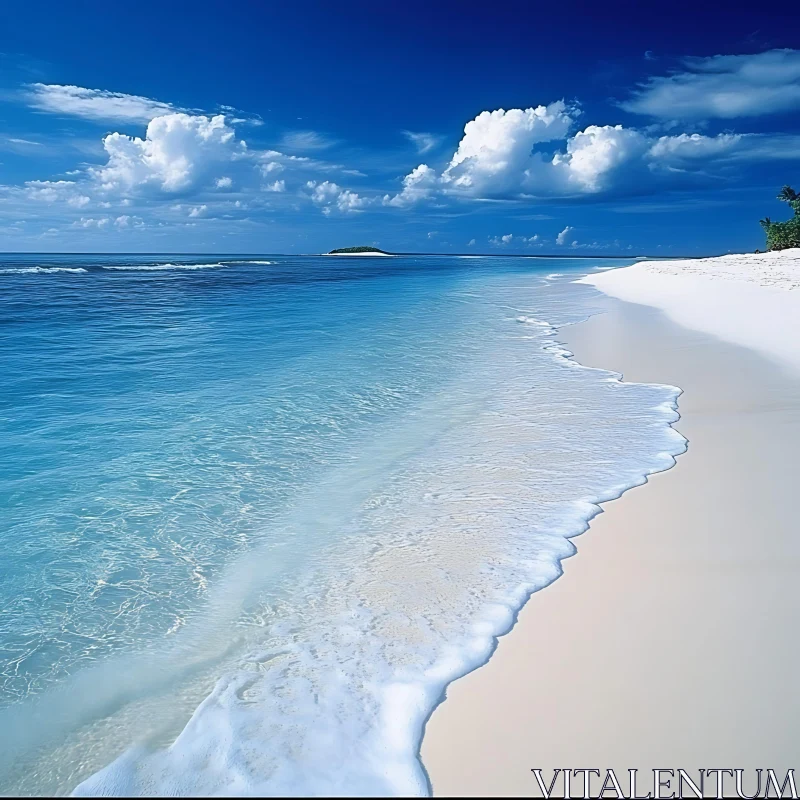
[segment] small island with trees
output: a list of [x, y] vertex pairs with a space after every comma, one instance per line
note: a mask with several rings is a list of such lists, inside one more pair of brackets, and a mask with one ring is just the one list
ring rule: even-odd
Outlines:
[[793, 217], [785, 221], [774, 222], [768, 217], [759, 221], [766, 234], [767, 238], [767, 251], [781, 250], [800, 247], [800, 195], [788, 185], [783, 187], [776, 199], [787, 202], [793, 211]]
[[381, 250], [375, 247], [367, 246], [358, 246], [354, 247], [350, 247], [331, 250], [327, 255], [346, 256], [358, 255], [359, 256], [391, 256], [392, 254]]

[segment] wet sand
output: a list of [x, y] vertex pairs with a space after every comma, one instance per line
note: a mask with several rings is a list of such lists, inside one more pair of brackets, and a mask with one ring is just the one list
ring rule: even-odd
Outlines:
[[574, 540], [579, 552], [564, 563], [564, 576], [532, 597], [488, 664], [454, 683], [428, 723], [421, 752], [435, 795], [541, 795], [530, 769], [541, 768], [548, 779], [554, 768], [611, 768], [625, 777], [629, 768], [643, 770], [642, 794], [652, 790], [652, 769], [775, 768], [799, 767], [796, 742], [800, 736], [800, 683], [796, 675], [800, 610], [800, 539], [795, 510], [800, 504], [800, 376], [753, 351], [674, 324], [659, 310], [606, 298], [607, 312], [558, 334], [582, 364], [621, 371], [625, 380], [674, 384], [683, 388], [676, 428], [689, 439], [689, 448], [673, 468], [605, 505], [586, 533]]

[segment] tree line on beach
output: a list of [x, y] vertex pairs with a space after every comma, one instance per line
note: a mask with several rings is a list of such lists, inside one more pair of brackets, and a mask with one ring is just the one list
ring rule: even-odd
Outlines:
[[766, 244], [769, 251], [800, 247], [800, 194], [787, 185], [782, 188], [776, 199], [789, 203], [793, 211], [793, 217], [788, 220], [774, 222], [768, 217], [759, 221], [766, 234], [767, 240]]

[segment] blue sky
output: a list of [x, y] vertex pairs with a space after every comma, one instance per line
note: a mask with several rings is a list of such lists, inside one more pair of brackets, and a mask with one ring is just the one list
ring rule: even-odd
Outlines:
[[498, 2], [488, 5], [441, 2], [148, 3], [6, 3], [0, 10], [0, 250], [46, 251], [316, 252], [353, 244], [374, 244], [393, 251], [595, 254], [710, 254], [764, 246], [758, 218], [788, 214], [774, 198], [783, 183], [800, 183], [800, 50], [796, 50], [798, 26], [789, 9], [739, 11], [726, 4], [605, 4]]

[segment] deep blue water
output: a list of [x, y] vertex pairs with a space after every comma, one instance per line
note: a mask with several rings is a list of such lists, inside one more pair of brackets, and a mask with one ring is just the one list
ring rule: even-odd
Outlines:
[[676, 394], [673, 388], [619, 384], [609, 373], [577, 367], [557, 348], [554, 327], [592, 314], [595, 291], [571, 280], [611, 261], [426, 257], [369, 258], [25, 255], [0, 257], [0, 548], [0, 790], [67, 793], [99, 770], [81, 792], [424, 792], [427, 784], [415, 756], [423, 723], [447, 682], [481, 662], [529, 593], [554, 579], [599, 499], [613, 496], [671, 461], [684, 444], [670, 428]]

